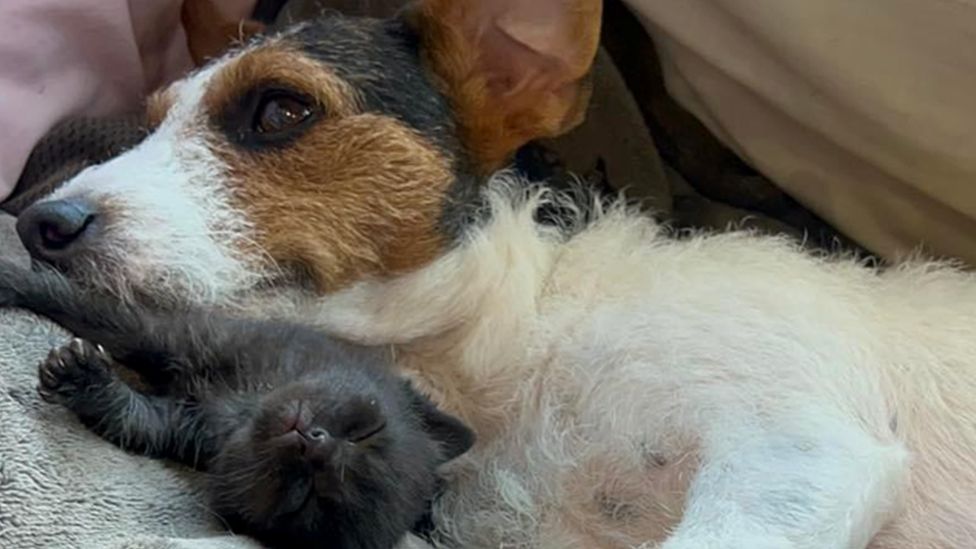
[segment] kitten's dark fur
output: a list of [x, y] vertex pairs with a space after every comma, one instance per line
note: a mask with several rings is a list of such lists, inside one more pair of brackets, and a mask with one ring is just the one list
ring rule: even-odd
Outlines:
[[[437, 466], [465, 452], [473, 443], [473, 433], [455, 418], [445, 414], [391, 371], [389, 358], [384, 352], [339, 342], [307, 327], [279, 322], [233, 319], [201, 311], [162, 312], [120, 303], [105, 296], [83, 293], [53, 272], [31, 272], [0, 261], [0, 306], [23, 307], [53, 320], [82, 338], [54, 351], [39, 368], [39, 391], [46, 400], [63, 404], [99, 435], [125, 448], [158, 457], [171, 458], [207, 471], [215, 509], [237, 532], [249, 534], [274, 547], [391, 549], [423, 515], [437, 487]], [[120, 380], [112, 363], [114, 359], [139, 373], [151, 390], [143, 393]]]

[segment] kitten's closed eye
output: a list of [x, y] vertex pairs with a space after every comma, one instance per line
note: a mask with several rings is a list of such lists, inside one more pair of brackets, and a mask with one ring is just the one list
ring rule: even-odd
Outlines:
[[355, 443], [360, 443], [365, 442], [382, 432], [386, 426], [386, 421], [379, 417], [378, 420], [372, 423], [368, 423], [358, 424], [349, 429], [345, 437], [348, 442]]
[[365, 442], [382, 432], [386, 426], [386, 419], [379, 407], [376, 399], [356, 399], [345, 404], [338, 414], [338, 423], [337, 436], [351, 443], [357, 444]]

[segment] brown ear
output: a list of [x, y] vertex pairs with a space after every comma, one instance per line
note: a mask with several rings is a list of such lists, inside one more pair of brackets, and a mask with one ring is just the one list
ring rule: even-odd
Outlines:
[[232, 20], [219, 10], [215, 0], [185, 0], [182, 7], [181, 18], [187, 37], [188, 47], [195, 65], [201, 66], [211, 59], [218, 57], [231, 47], [264, 30], [264, 24], [251, 20]]
[[404, 13], [407, 20], [420, 35], [426, 60], [454, 104], [466, 145], [483, 171], [499, 168], [518, 147], [533, 139], [560, 135], [581, 123], [590, 94], [589, 73], [598, 48], [602, 0], [419, 0]]

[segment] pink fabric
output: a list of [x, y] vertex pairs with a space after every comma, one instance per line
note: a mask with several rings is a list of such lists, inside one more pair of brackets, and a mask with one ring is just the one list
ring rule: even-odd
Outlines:
[[[0, 19], [5, 26], [0, 36], [0, 171], [0, 200], [9, 195], [33, 146], [54, 124], [68, 117], [122, 112], [136, 108], [146, 93], [186, 72], [192, 65], [180, 21], [181, 0], [1, 0]], [[220, 9], [236, 19], [246, 17], [256, 0], [220, 0]]]

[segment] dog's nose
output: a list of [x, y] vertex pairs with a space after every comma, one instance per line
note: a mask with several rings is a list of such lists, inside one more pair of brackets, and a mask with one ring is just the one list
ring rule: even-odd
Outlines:
[[16, 226], [20, 239], [33, 258], [47, 262], [56, 263], [67, 259], [78, 251], [81, 241], [90, 236], [92, 223], [95, 219], [95, 211], [88, 202], [77, 199], [43, 201], [33, 205], [22, 212], [18, 219]]

